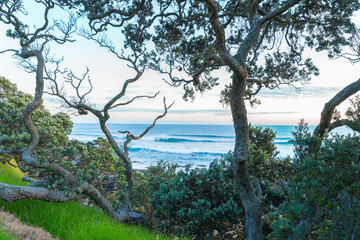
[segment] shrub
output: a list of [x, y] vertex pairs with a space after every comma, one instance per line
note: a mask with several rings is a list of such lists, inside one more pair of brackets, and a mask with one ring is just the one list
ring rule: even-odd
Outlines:
[[228, 175], [231, 170], [222, 168], [218, 165], [208, 170], [204, 169], [198, 171], [186, 169], [178, 172], [176, 176], [172, 180], [160, 184], [158, 191], [154, 192], [151, 200], [151, 204], [154, 209], [156, 217], [162, 220], [157, 227], [165, 231], [175, 232], [180, 235], [189, 235], [201, 239], [208, 235], [212, 236], [215, 229], [222, 235], [226, 235], [226, 232], [232, 228], [234, 224], [238, 224], [241, 210], [237, 203], [235, 186], [233, 181], [229, 181]]
[[[356, 135], [341, 136], [339, 135], [333, 135], [324, 140], [320, 151], [316, 153], [312, 153], [308, 151], [297, 153], [298, 161], [294, 161], [294, 177], [290, 186], [288, 199], [281, 205], [278, 212], [272, 216], [274, 220], [272, 224], [273, 231], [270, 236], [271, 239], [358, 239], [360, 238], [360, 173], [360, 137]], [[295, 136], [296, 151], [311, 148], [306, 145], [312, 143], [311, 136], [306, 125], [303, 122]]]
[[[227, 238], [230, 234], [240, 239], [244, 234], [241, 222], [244, 222], [244, 212], [235, 186], [231, 164], [233, 155], [230, 151], [219, 160], [219, 164], [208, 169], [194, 170], [187, 168], [176, 173], [176, 166], [170, 164], [162, 163], [155, 167], [151, 167], [143, 174], [138, 174], [136, 182], [139, 190], [134, 190], [133, 201], [141, 204], [149, 219], [150, 224], [167, 232], [174, 232], [179, 235], [192, 236], [199, 239], [211, 238], [214, 232], [218, 232], [218, 237]], [[267, 235], [271, 232], [268, 214], [281, 204], [284, 199], [283, 182], [288, 180], [291, 172], [291, 163], [288, 158], [282, 159], [276, 158], [277, 152], [274, 143], [275, 134], [270, 128], [250, 127], [250, 143], [249, 170], [262, 207], [263, 223], [264, 234]], [[137, 195], [137, 191], [143, 193]]]

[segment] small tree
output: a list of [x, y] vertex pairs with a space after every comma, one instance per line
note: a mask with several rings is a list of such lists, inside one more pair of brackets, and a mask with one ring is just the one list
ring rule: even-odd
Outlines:
[[348, 85], [333, 97], [330, 101], [326, 103], [322, 112], [320, 122], [312, 134], [308, 129], [307, 124], [302, 120], [294, 133], [294, 173], [289, 189], [288, 199], [281, 205], [278, 211], [273, 215], [275, 219], [271, 225], [273, 230], [270, 236], [271, 239], [287, 239], [291, 238], [302, 239], [307, 239], [311, 238], [324, 239], [334, 238], [339, 239], [357, 239], [360, 235], [359, 229], [360, 223], [359, 178], [360, 140], [358, 135], [341, 136], [337, 134], [333, 135], [328, 134], [338, 127], [346, 126], [359, 134], [360, 108], [360, 97], [356, 96], [350, 100], [351, 105], [345, 113], [346, 118], [342, 118], [335, 108], [348, 98], [360, 90], [360, 80]]

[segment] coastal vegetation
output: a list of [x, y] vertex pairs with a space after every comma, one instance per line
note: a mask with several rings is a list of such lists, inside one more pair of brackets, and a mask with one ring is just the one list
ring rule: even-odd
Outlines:
[[[35, 0], [42, 11], [43, 24], [37, 27], [21, 20], [26, 10], [22, 0], [0, 0], [0, 23], [10, 28], [5, 34], [19, 44], [15, 49], [1, 49], [1, 53], [11, 52], [19, 61], [20, 68], [35, 75], [36, 86], [34, 94], [24, 93], [4, 77], [0, 77], [0, 160], [2, 164], [0, 178], [0, 203], [5, 210], [15, 214], [22, 220], [43, 228], [54, 236], [64, 239], [160, 239], [168, 237], [150, 231], [160, 231], [166, 235], [199, 239], [343, 239], [356, 239], [360, 237], [360, 178], [360, 140], [357, 134], [343, 136], [330, 134], [336, 127], [345, 126], [359, 133], [360, 119], [360, 97], [355, 95], [360, 89], [360, 79], [345, 87], [326, 103], [321, 113], [320, 124], [310, 133], [305, 122], [301, 121], [294, 135], [295, 156], [291, 158], [280, 158], [273, 142], [275, 134], [271, 129], [252, 127], [247, 120], [246, 101], [252, 105], [260, 103], [256, 96], [264, 88], [273, 89], [283, 85], [298, 86], [319, 74], [319, 69], [303, 54], [306, 48], [327, 52], [330, 58], [345, 57], [354, 62], [359, 60], [358, 31], [352, 17], [360, 7], [360, 2], [331, 0], [315, 1], [234, 1], [192, 0], [130, 1]], [[235, 145], [233, 151], [213, 162], [209, 168], [193, 170], [162, 162], [141, 172], [133, 171], [129, 150], [130, 142], [141, 138], [153, 128], [159, 119], [164, 118], [172, 105], [163, 98], [163, 111], [139, 136], [123, 129], [124, 140], [121, 144], [116, 141], [106, 125], [114, 108], [127, 105], [140, 98], [148, 99], [155, 98], [159, 93], [132, 96], [131, 100], [122, 100], [129, 86], [136, 83], [149, 68], [165, 75], [169, 84], [175, 87], [184, 86], [184, 100], [195, 99], [195, 93], [209, 90], [218, 84], [219, 79], [213, 76], [213, 72], [219, 69], [231, 71], [231, 83], [222, 92], [220, 101], [231, 108], [235, 133]], [[72, 44], [74, 35], [79, 32], [82, 37], [94, 42], [111, 53], [134, 73], [133, 77], [126, 79], [117, 94], [107, 98], [103, 107], [96, 107], [87, 97], [94, 90], [88, 69], [79, 77], [71, 69], [62, 67], [62, 59], [57, 59], [49, 53], [55, 44]], [[70, 109], [81, 115], [94, 114], [105, 136], [88, 143], [69, 139], [73, 124], [69, 115], [61, 112], [52, 115], [43, 105], [44, 93], [60, 100], [65, 108]], [[106, 35], [109, 27], [119, 31], [124, 41], [119, 51]], [[55, 9], [68, 14], [69, 20], [56, 19], [49, 21], [50, 13]], [[342, 118], [336, 107], [351, 97], [351, 105]], [[87, 15], [89, 28], [78, 31], [77, 19]], [[126, 224], [140, 224], [151, 230]], [[67, 85], [73, 91], [73, 95], [66, 93]]]
[[[0, 207], [4, 210], [12, 213], [19, 217], [22, 222], [39, 227], [49, 232], [54, 238], [74, 240], [81, 239], [115, 240], [120, 239], [175, 239], [172, 237], [166, 237], [159, 233], [154, 233], [142, 227], [118, 223], [97, 208], [83, 205], [78, 202], [71, 202], [60, 204], [35, 200], [24, 200], [12, 203], [7, 203], [4, 201], [0, 201]], [[25, 175], [18, 169], [6, 164], [1, 164], [0, 169], [0, 182], [10, 184], [22, 186], [29, 185], [20, 179]], [[3, 230], [0, 234], [9, 235]], [[9, 236], [8, 239], [15, 240]], [[13, 161], [10, 163], [13, 165]]]
[[[248, 117], [245, 102], [249, 101], [251, 105], [259, 103], [256, 95], [264, 88], [273, 89], [283, 85], [290, 85], [296, 88], [299, 84], [310, 81], [311, 77], [319, 74], [318, 68], [314, 65], [311, 59], [304, 56], [305, 49], [309, 48], [318, 51], [327, 51], [330, 58], [349, 56], [341, 52], [356, 45], [356, 27], [351, 18], [360, 6], [358, 1], [299, 1], [295, 0], [283, 1], [215, 1], [211, 0], [193, 1], [177, 1], [165, 0], [155, 3], [145, 0], [126, 5], [103, 1], [94, 2], [64, 0], [63, 2], [72, 7], [83, 7], [79, 10], [85, 13], [89, 20], [89, 25], [94, 34], [101, 34], [111, 27], [123, 28], [123, 32], [128, 38], [126, 42], [130, 47], [132, 43], [142, 44], [151, 39], [158, 55], [151, 56], [152, 63], [151, 68], [166, 76], [170, 85], [184, 87], [184, 100], [193, 99], [196, 92], [203, 92], [217, 85], [219, 79], [212, 74], [221, 67], [231, 72], [232, 81], [223, 91], [221, 102], [230, 105], [235, 133], [235, 141], [233, 160], [234, 178], [246, 217], [245, 229], [247, 239], [260, 239], [262, 234], [261, 227], [261, 211], [248, 169], [250, 150]], [[328, 104], [324, 111], [315, 135], [322, 138], [331, 120], [334, 107], [350, 96], [345, 94], [332, 104]], [[351, 95], [359, 90], [359, 81], [351, 86]], [[355, 56], [355, 62], [358, 51], [355, 46]]]

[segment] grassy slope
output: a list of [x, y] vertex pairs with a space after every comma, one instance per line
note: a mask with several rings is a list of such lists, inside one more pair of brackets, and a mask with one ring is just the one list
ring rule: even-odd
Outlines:
[[[73, 239], [76, 240], [82, 239], [101, 240], [117, 240], [124, 239], [128, 240], [137, 239], [170, 239], [160, 235], [155, 234], [145, 229], [140, 227], [121, 224], [114, 221], [98, 209], [85, 206], [72, 202], [59, 204], [35, 200], [27, 200], [17, 201], [10, 204], [0, 200], [0, 207], [2, 207], [7, 211], [14, 214], [22, 220], [32, 225], [42, 228], [51, 233], [53, 237], [58, 237], [63, 240]], [[19, 170], [7, 165], [0, 164], [0, 182], [19, 185], [27, 185], [19, 179], [22, 174]], [[2, 239], [0, 231], [0, 239]]]

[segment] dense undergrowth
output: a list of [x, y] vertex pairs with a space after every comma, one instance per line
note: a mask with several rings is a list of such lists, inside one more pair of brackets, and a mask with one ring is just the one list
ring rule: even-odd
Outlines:
[[[112, 240], [121, 239], [169, 239], [167, 237], [153, 233], [145, 228], [123, 224], [114, 221], [97, 208], [84, 206], [74, 202], [70, 202], [61, 204], [34, 200], [23, 200], [9, 204], [0, 200], [0, 206], [6, 211], [13, 213], [23, 221], [32, 225], [42, 228], [51, 233], [53, 237], [69, 240], [86, 239]], [[18, 170], [6, 164], [0, 164], [0, 182], [5, 183], [19, 185], [27, 185], [20, 178], [22, 173]], [[14, 239], [8, 237], [5, 232], [0, 232], [0, 239]]]

